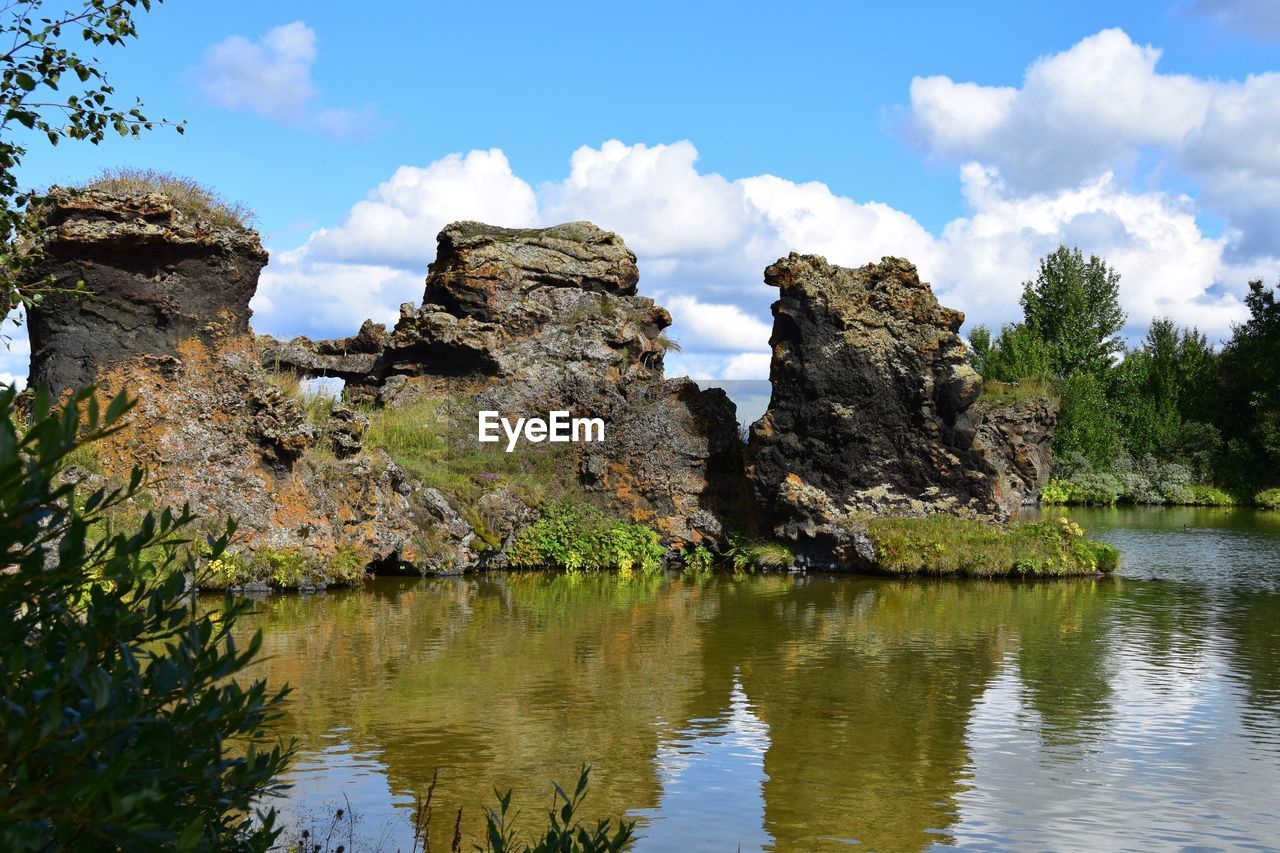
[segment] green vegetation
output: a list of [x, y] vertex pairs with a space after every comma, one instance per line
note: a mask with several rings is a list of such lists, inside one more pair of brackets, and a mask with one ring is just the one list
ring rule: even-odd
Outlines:
[[215, 225], [246, 227], [254, 218], [254, 213], [243, 204], [226, 200], [212, 190], [190, 178], [151, 169], [122, 167], [105, 170], [87, 183], [83, 188], [130, 195], [148, 193], [159, 193], [165, 195], [178, 211], [190, 218], [205, 220]]
[[384, 449], [395, 462], [418, 477], [423, 483], [459, 500], [467, 507], [474, 507], [482, 494], [505, 485], [528, 504], [539, 505], [547, 501], [579, 497], [579, 489], [566, 462], [567, 445], [539, 444], [522, 448], [521, 453], [506, 453], [500, 444], [479, 443], [475, 437], [476, 405], [472, 400], [424, 397], [403, 408], [387, 408], [367, 411], [370, 423], [363, 440], [366, 447]]
[[[166, 849], [264, 850], [276, 839], [275, 811], [262, 808], [263, 796], [277, 790], [292, 748], [267, 742], [262, 729], [279, 715], [287, 690], [269, 690], [262, 680], [243, 685], [237, 678], [257, 658], [263, 637], [258, 632], [243, 649], [233, 639], [236, 621], [253, 606], [227, 598], [221, 608], [198, 609], [186, 591], [184, 574], [201, 571], [185, 545], [194, 519], [187, 510], [147, 512], [127, 530], [108, 523], [109, 514], [138, 500], [146, 486], [145, 472], [135, 469], [127, 484], [82, 495], [60, 473], [78, 449], [118, 430], [130, 403], [121, 395], [102, 414], [92, 392], [80, 392], [55, 409], [45, 394], [35, 397], [26, 429], [18, 429], [13, 389], [0, 392], [0, 686], [0, 847], [7, 851], [58, 849]], [[233, 524], [206, 542], [210, 560], [221, 560]]]
[[142, 114], [141, 103], [128, 109], [116, 106], [116, 93], [95, 58], [87, 58], [66, 45], [67, 40], [91, 47], [120, 46], [137, 37], [134, 14], [150, 9], [150, 0], [86, 0], [79, 9], [47, 8], [42, 0], [6, 4], [0, 12], [0, 103], [4, 103], [4, 115], [0, 122], [0, 310], [5, 315], [16, 304], [39, 302], [49, 283], [24, 281], [37, 258], [16, 248], [28, 243], [36, 225], [26, 213], [30, 204], [39, 197], [33, 191], [20, 189], [16, 173], [28, 150], [16, 132], [19, 125], [55, 147], [61, 140], [86, 141], [96, 145], [112, 134], [134, 138], [158, 124]]
[[588, 504], [568, 501], [553, 501], [542, 505], [539, 519], [518, 534], [509, 554], [512, 564], [521, 567], [550, 567], [576, 572], [605, 568], [614, 568], [625, 575], [637, 570], [646, 573], [657, 571], [661, 566], [665, 552], [655, 532], [642, 524], [609, 518]]
[[250, 555], [224, 551], [220, 556], [208, 560], [200, 585], [203, 590], [216, 590], [242, 586], [252, 582], [266, 583], [276, 589], [295, 589], [319, 586], [358, 584], [365, 579], [371, 555], [364, 549], [353, 544], [342, 544], [331, 557], [311, 557], [300, 547], [289, 547], [262, 549]]
[[572, 796], [558, 784], [554, 784], [555, 797], [548, 813], [547, 828], [541, 837], [529, 842], [522, 840], [513, 825], [518, 813], [511, 813], [512, 792], [501, 793], [494, 791], [498, 807], [486, 809], [485, 844], [476, 848], [484, 853], [613, 853], [631, 848], [633, 841], [634, 822], [620, 820], [615, 830], [608, 819], [599, 821], [593, 826], [585, 826], [577, 815], [585, 798], [590, 769], [584, 765]]
[[[470, 399], [424, 397], [403, 408], [387, 408], [366, 411], [370, 424], [363, 440], [365, 448], [382, 448], [399, 465], [416, 476], [426, 486], [447, 495], [461, 516], [471, 525], [484, 545], [495, 549], [499, 543], [493, 530], [496, 520], [488, 518], [478, 505], [484, 493], [505, 487], [526, 504], [537, 507], [552, 501], [581, 500], [581, 491], [568, 458], [569, 445], [540, 444], [523, 448], [520, 453], [505, 453], [500, 444], [478, 443], [474, 432], [476, 404]], [[422, 541], [420, 550], [428, 554], [440, 551], [440, 544], [427, 538]]]
[[1255, 497], [1254, 501], [1257, 506], [1268, 509], [1276, 510], [1280, 510], [1280, 488], [1272, 488], [1258, 493]]
[[711, 570], [716, 560], [716, 554], [701, 543], [684, 547], [681, 553], [681, 562], [685, 570], [699, 573]]
[[994, 406], [1001, 407], [1020, 404], [1031, 400], [1053, 399], [1056, 394], [1051, 383], [1043, 379], [1024, 378], [1014, 381], [987, 381], [983, 383], [979, 399], [990, 402]]
[[1010, 576], [1057, 576], [1112, 572], [1119, 564], [1119, 551], [1108, 544], [1087, 539], [1079, 526], [1067, 519], [1013, 523], [1003, 526], [941, 514], [919, 518], [877, 518], [867, 522], [867, 533], [875, 546], [880, 568], [890, 573], [949, 575], [977, 577]]
[[736, 572], [753, 569], [773, 570], [789, 568], [794, 565], [794, 556], [788, 547], [778, 542], [767, 540], [751, 540], [739, 534], [730, 535], [730, 545], [725, 555]]
[[1126, 318], [1118, 305], [1118, 275], [1096, 256], [1085, 261], [1080, 251], [1061, 247], [1043, 260], [1037, 280], [1024, 284], [1024, 322], [1004, 327], [997, 337], [981, 326], [970, 332], [971, 363], [986, 380], [983, 393], [995, 402], [1016, 402], [1000, 382], [1029, 389], [1039, 384], [1060, 398], [1060, 414], [1054, 437], [1054, 478], [1041, 497], [1046, 503], [1143, 503], [1222, 505], [1250, 503], [1247, 496], [1277, 486], [1280, 466], [1280, 301], [1259, 281], [1251, 283], [1246, 302], [1250, 316], [1218, 353], [1196, 329], [1179, 329], [1168, 319], [1154, 318], [1141, 345], [1125, 351], [1116, 337]]
[[701, 544], [686, 547], [681, 553], [681, 562], [687, 571], [698, 573], [708, 572], [717, 564], [726, 565], [735, 572], [788, 569], [795, 564], [794, 556], [789, 548], [781, 543], [769, 540], [752, 540], [742, 534], [731, 534], [728, 546], [721, 552], [714, 551]]

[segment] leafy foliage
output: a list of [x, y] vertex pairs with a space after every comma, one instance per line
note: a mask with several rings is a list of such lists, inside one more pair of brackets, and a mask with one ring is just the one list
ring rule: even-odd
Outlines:
[[590, 505], [568, 501], [552, 501], [543, 506], [538, 520], [519, 533], [508, 555], [514, 565], [528, 567], [556, 567], [572, 572], [606, 569], [614, 569], [625, 574], [638, 570], [646, 573], [659, 570], [665, 552], [655, 532], [640, 524], [607, 517]]
[[[275, 838], [274, 811], [259, 811], [261, 796], [275, 790], [292, 748], [266, 744], [263, 727], [278, 716], [287, 690], [270, 691], [263, 680], [244, 685], [236, 678], [257, 657], [263, 640], [259, 632], [244, 649], [233, 640], [235, 622], [252, 604], [226, 599], [221, 610], [198, 613], [185, 585], [197, 567], [183, 534], [194, 520], [187, 509], [145, 514], [134, 529], [112, 531], [104, 521], [112, 510], [137, 499], [145, 485], [144, 471], [135, 469], [127, 485], [82, 495], [62, 471], [70, 453], [119, 429], [130, 403], [121, 395], [102, 413], [92, 392], [80, 392], [55, 409], [46, 395], [36, 395], [28, 428], [19, 430], [12, 389], [0, 393], [0, 691], [0, 848], [10, 851], [45, 849], [267, 849]], [[220, 559], [234, 525], [206, 543], [211, 561]]]
[[1015, 523], [1003, 526], [941, 514], [920, 518], [877, 518], [867, 522], [867, 532], [875, 547], [880, 568], [891, 573], [956, 575], [979, 577], [1002, 576], [1053, 576], [1111, 572], [1118, 566], [1119, 552], [1108, 544], [1087, 539], [1079, 526], [1065, 517], [1055, 520]]
[[555, 803], [548, 814], [548, 826], [543, 835], [531, 843], [522, 841], [514, 827], [518, 812], [511, 812], [512, 791], [501, 793], [496, 790], [497, 807], [486, 808], [486, 829], [484, 846], [477, 845], [477, 850], [487, 853], [613, 853], [631, 848], [633, 841], [634, 822], [620, 820], [615, 830], [608, 819], [599, 821], [593, 826], [584, 825], [578, 815], [588, 787], [590, 768], [584, 765], [572, 796], [554, 782]]
[[0, 11], [0, 43], [8, 46], [0, 56], [0, 187], [0, 304], [4, 314], [16, 303], [39, 299], [42, 285], [26, 285], [24, 273], [36, 260], [14, 250], [33, 226], [24, 213], [35, 193], [20, 190], [15, 172], [28, 151], [29, 138], [40, 138], [56, 146], [62, 139], [99, 143], [112, 134], [134, 138], [162, 123], [145, 117], [140, 100], [131, 107], [117, 105], [115, 91], [95, 58], [84, 56], [65, 43], [77, 37], [89, 47], [122, 45], [137, 35], [134, 15], [151, 9], [151, 0], [87, 0], [78, 10], [64, 10], [42, 17], [44, 0], [30, 0], [6, 4]]
[[1070, 376], [1060, 384], [1061, 405], [1057, 427], [1055, 431], [1053, 448], [1056, 454], [1067, 456], [1076, 453], [1086, 458], [1097, 468], [1104, 468], [1122, 449], [1121, 424], [1109, 399], [1104, 382], [1092, 373], [1079, 372]]
[[1180, 328], [1167, 318], [1154, 317], [1142, 344], [1126, 352], [1117, 336], [1126, 318], [1118, 303], [1118, 275], [1101, 259], [1063, 246], [1042, 260], [1036, 281], [1023, 284], [1024, 322], [1004, 326], [997, 337], [981, 325], [970, 332], [970, 362], [985, 379], [984, 395], [998, 406], [1015, 402], [1015, 388], [1050, 383], [1046, 390], [1060, 397], [1059, 418], [1054, 435], [1054, 481], [1041, 498], [1047, 502], [1111, 503], [1119, 501], [1226, 505], [1280, 482], [1280, 299], [1260, 281], [1251, 282], [1246, 302], [1251, 318], [1236, 328], [1220, 355], [1196, 328]]
[[1025, 282], [1021, 303], [1024, 310], [1025, 326], [1030, 334], [1047, 344], [1052, 373], [1061, 378], [1080, 372], [1101, 375], [1110, 367], [1113, 357], [1124, 349], [1119, 333], [1127, 317], [1119, 305], [1119, 274], [1096, 255], [1085, 261], [1080, 249], [1061, 246], [1041, 261], [1036, 281]]
[[693, 544], [685, 547], [681, 553], [681, 562], [686, 570], [697, 572], [702, 572], [711, 569], [715, 561], [715, 554], [703, 544]]
[[1280, 510], [1280, 488], [1272, 488], [1258, 493], [1255, 497], [1254, 501], [1260, 507], [1275, 510]]
[[981, 376], [990, 381], [1017, 383], [1027, 380], [1042, 380], [1053, 375], [1054, 369], [1051, 347], [1024, 324], [1008, 324], [1003, 327], [999, 336], [993, 339], [986, 327], [978, 326], [970, 335], [970, 362]]
[[1220, 391], [1215, 421], [1227, 443], [1223, 466], [1226, 477], [1242, 487], [1253, 489], [1277, 486], [1280, 482], [1280, 299], [1280, 285], [1268, 290], [1260, 280], [1249, 283], [1250, 291], [1245, 300], [1250, 312], [1250, 320], [1235, 328], [1233, 336], [1224, 348], [1218, 373]]

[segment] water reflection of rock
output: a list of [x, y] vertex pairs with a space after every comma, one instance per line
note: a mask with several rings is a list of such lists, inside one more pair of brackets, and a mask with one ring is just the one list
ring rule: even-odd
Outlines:
[[[692, 737], [716, 737], [742, 704], [768, 735], [762, 774], [763, 815], [734, 787], [745, 850], [766, 832], [779, 849], [816, 849], [854, 839], [872, 849], [919, 850], [946, 838], [971, 766], [966, 731], [974, 708], [1006, 659], [1017, 663], [1028, 703], [1046, 720], [1045, 730], [1085, 738], [1107, 706], [1105, 597], [1091, 584], [930, 583], [772, 576], [698, 584], [685, 580], [513, 576], [508, 578], [412, 583], [314, 599], [272, 599], [264, 604], [272, 677], [299, 688], [286, 728], [303, 733], [309, 747], [336, 726], [348, 726], [347, 741], [378, 753], [394, 792], [423, 789], [439, 767], [438, 815], [465, 806], [465, 825], [475, 830], [492, 785], [517, 787], [529, 816], [540, 813], [548, 779], [571, 779], [582, 760], [594, 764], [591, 814], [632, 813], [644, 819], [680, 813], [663, 807], [663, 793], [682, 780], [660, 758]], [[694, 750], [688, 761], [714, 762], [721, 753]], [[710, 804], [701, 810], [710, 828], [724, 829]], [[1084, 687], [1057, 693], [1052, 685], [1060, 676]]]
[[399, 590], [267, 601], [262, 617], [268, 640], [266, 669], [272, 681], [290, 681], [297, 695], [283, 729], [300, 732], [308, 749], [336, 725], [350, 726], [349, 741], [379, 751], [395, 791], [425, 790], [434, 769], [440, 769], [437, 814], [465, 806], [464, 828], [482, 827], [481, 806], [492, 802], [492, 786], [517, 788], [530, 818], [537, 820], [550, 780], [572, 781], [583, 761], [594, 766], [588, 812], [600, 816], [657, 804], [659, 788], [652, 760], [660, 741], [691, 717], [685, 700], [699, 676], [697, 619], [708, 614], [701, 590], [676, 584], [659, 590], [660, 579], [621, 581], [613, 576], [582, 577], [514, 576], [503, 578], [402, 584]]

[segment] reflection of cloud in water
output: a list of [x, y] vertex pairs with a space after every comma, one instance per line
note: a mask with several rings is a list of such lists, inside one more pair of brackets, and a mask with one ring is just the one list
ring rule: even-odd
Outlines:
[[[639, 820], [637, 850], [716, 849], [758, 850], [769, 848], [773, 841], [764, 829], [764, 755], [769, 746], [769, 727], [753, 712], [736, 676], [727, 713], [719, 718], [695, 719], [672, 740], [659, 745], [655, 761], [663, 794], [657, 808], [632, 811], [628, 816]], [[725, 826], [738, 826], [739, 836], [729, 844], [723, 834]]]
[[964, 790], [957, 795], [958, 821], [949, 829], [957, 847], [975, 849], [1142, 849], [1158, 838], [1172, 847], [1210, 845], [1217, 849], [1273, 843], [1249, 828], [1268, 826], [1274, 821], [1274, 791], [1280, 788], [1280, 765], [1264, 766], [1241, 733], [1239, 690], [1224, 676], [1226, 661], [1216, 652], [1181, 655], [1173, 651], [1154, 663], [1152, 650], [1123, 643], [1113, 653], [1111, 681], [1113, 717], [1076, 743], [1044, 744], [1044, 718], [1030, 705], [1014, 655], [1006, 658], [1000, 674], [993, 679], [969, 719], [967, 739], [971, 757]]
[[[349, 809], [356, 819], [355, 832], [358, 850], [409, 850], [412, 845], [412, 828], [410, 822], [412, 798], [392, 793], [387, 776], [388, 768], [380, 759], [380, 751], [359, 748], [345, 739], [351, 733], [345, 728], [338, 728], [322, 736], [330, 744], [318, 750], [300, 751], [286, 778], [292, 786], [275, 805], [281, 816], [276, 825], [286, 828], [285, 839], [299, 828], [307, 828], [322, 841], [338, 808]], [[332, 844], [347, 843], [347, 833], [335, 832]]]

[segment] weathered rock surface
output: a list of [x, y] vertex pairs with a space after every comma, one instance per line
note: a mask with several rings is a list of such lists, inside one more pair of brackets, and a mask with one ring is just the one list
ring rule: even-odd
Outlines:
[[[94, 380], [110, 391], [126, 389], [139, 400], [126, 428], [95, 447], [96, 460], [107, 476], [122, 477], [135, 465], [143, 465], [158, 474], [152, 490], [159, 505], [188, 505], [212, 525], [225, 518], [236, 518], [240, 527], [232, 549], [248, 560], [271, 551], [295, 550], [314, 563], [322, 577], [325, 561], [343, 548], [361, 554], [371, 563], [413, 562], [419, 555], [423, 531], [413, 518], [414, 494], [422, 489], [381, 451], [344, 456], [315, 453], [323, 432], [308, 421], [296, 400], [282, 392], [259, 366], [252, 339], [246, 336], [212, 350], [195, 339], [184, 342], [168, 372], [159, 372], [147, 359], [133, 359], [101, 370]], [[335, 405], [326, 429], [330, 440], [348, 424], [358, 423], [363, 417]]]
[[121, 195], [92, 189], [78, 192], [55, 191], [38, 211], [44, 230], [39, 239], [45, 260], [32, 273], [37, 278], [53, 277], [55, 288], [71, 290], [84, 281], [85, 296], [53, 292], [29, 312], [28, 322], [32, 348], [29, 386], [49, 388], [56, 393], [91, 384], [101, 365], [111, 365], [136, 356], [176, 356], [178, 343], [194, 336], [209, 344], [246, 333], [251, 313], [248, 304], [268, 257], [255, 231], [241, 227], [221, 225], [182, 214], [163, 194]]
[[[251, 334], [248, 305], [266, 257], [253, 231], [188, 218], [160, 195], [123, 196], [92, 191], [57, 195], [43, 211], [44, 270], [66, 288], [83, 279], [88, 298], [56, 296], [32, 312], [33, 381], [59, 391], [94, 383], [109, 394], [124, 388], [140, 399], [129, 428], [99, 447], [102, 477], [121, 477], [139, 463], [158, 472], [154, 493], [158, 503], [183, 504], [209, 519], [236, 517], [241, 525], [233, 550], [243, 556], [288, 553], [320, 566], [339, 552], [362, 554], [372, 563], [445, 571], [504, 563], [504, 551], [537, 512], [494, 474], [460, 499], [439, 479], [434, 487], [367, 442], [371, 413], [427, 397], [498, 410], [515, 418], [562, 409], [607, 423], [604, 443], [571, 446], [558, 460], [581, 493], [604, 510], [653, 525], [670, 545], [726, 536], [726, 518], [744, 515], [745, 485], [733, 405], [721, 391], [701, 391], [691, 381], [662, 378], [669, 313], [636, 292], [636, 259], [619, 237], [585, 222], [527, 231], [460, 222], [441, 231], [422, 306], [405, 305], [393, 329], [368, 321], [351, 337], [328, 341], [276, 340]], [[299, 395], [298, 380], [314, 376], [345, 380], [344, 400], [316, 406]], [[474, 417], [466, 433], [474, 444]]]
[[993, 496], [1003, 512], [1015, 516], [1022, 506], [1034, 503], [1048, 481], [1052, 462], [1052, 438], [1057, 419], [1057, 406], [1053, 400], [1040, 396], [1002, 406], [980, 400], [964, 416], [975, 425], [975, 445], [993, 469]]
[[[603, 509], [656, 527], [670, 544], [726, 536], [726, 518], [743, 518], [745, 497], [734, 405], [721, 391], [701, 391], [690, 380], [664, 380], [663, 364], [670, 313], [636, 291], [638, 275], [634, 256], [620, 238], [589, 223], [576, 222], [545, 229], [506, 229], [465, 221], [448, 226], [439, 235], [436, 261], [430, 265], [422, 306], [404, 305], [395, 327], [388, 334], [367, 323], [353, 340], [311, 342], [301, 338], [266, 350], [264, 364], [286, 368], [302, 376], [339, 376], [347, 380], [346, 397], [364, 404], [396, 406], [423, 395], [473, 394], [479, 407], [518, 417], [568, 409], [574, 417], [600, 417], [607, 424], [605, 442], [575, 446], [565, 463], [574, 465], [578, 482]], [[362, 375], [351, 368], [367, 365]]]
[[1042, 447], [1041, 434], [990, 414], [985, 420], [969, 413], [981, 390], [981, 379], [965, 361], [965, 345], [957, 333], [964, 315], [940, 305], [911, 263], [894, 257], [856, 269], [839, 268], [820, 257], [792, 254], [767, 268], [764, 280], [781, 291], [773, 310], [771, 381], [774, 388], [769, 409], [751, 429], [748, 474], [762, 524], [774, 534], [794, 542], [804, 564], [829, 568], [866, 564], [869, 545], [859, 531], [859, 519], [876, 515], [942, 512], [1000, 518], [1021, 501], [1019, 486], [1040, 476], [1029, 450]]

